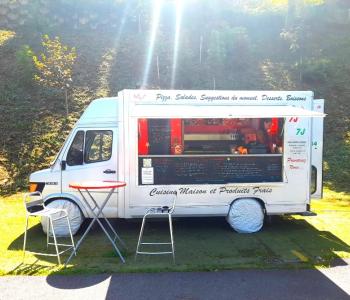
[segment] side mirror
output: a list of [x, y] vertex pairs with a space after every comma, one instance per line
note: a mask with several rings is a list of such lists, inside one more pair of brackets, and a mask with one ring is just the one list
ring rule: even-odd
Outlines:
[[61, 169], [62, 171], [66, 170], [66, 161], [64, 160], [62, 161], [61, 162]]

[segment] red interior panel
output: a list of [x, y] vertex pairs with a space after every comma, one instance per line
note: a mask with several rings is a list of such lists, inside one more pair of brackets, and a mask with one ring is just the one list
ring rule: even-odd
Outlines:
[[148, 133], [148, 124], [147, 119], [139, 119], [138, 122], [138, 151], [139, 155], [147, 155], [148, 153], [149, 148]]

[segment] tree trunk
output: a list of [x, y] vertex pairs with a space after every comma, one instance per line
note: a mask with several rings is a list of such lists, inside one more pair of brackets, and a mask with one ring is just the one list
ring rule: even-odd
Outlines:
[[68, 92], [66, 88], [65, 91], [65, 101], [66, 115], [67, 120], [69, 115], [68, 102]]
[[199, 53], [199, 63], [201, 66], [202, 62], [202, 49], [203, 41], [203, 37], [201, 34], [200, 38]]
[[156, 59], [157, 73], [158, 83], [158, 87], [160, 90], [160, 77], [159, 62], [159, 57], [157, 54]]

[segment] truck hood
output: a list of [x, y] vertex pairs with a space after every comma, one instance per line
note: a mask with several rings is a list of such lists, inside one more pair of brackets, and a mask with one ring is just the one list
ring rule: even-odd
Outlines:
[[49, 168], [48, 168], [46, 169], [45, 169], [31, 173], [29, 179], [30, 182], [45, 182], [47, 178], [47, 175], [51, 173], [53, 171]]

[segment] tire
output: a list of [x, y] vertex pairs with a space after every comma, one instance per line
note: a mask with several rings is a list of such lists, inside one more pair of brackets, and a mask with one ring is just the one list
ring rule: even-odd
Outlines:
[[262, 207], [258, 200], [251, 198], [246, 198], [242, 199], [239, 199], [233, 202], [230, 207], [227, 217], [227, 221], [233, 229], [239, 233], [253, 233], [258, 231], [262, 228], [264, 221], [264, 212]]
[[[71, 201], [64, 199], [58, 199], [53, 201], [46, 205], [46, 207], [53, 208], [61, 208], [67, 210], [71, 228], [72, 234], [76, 234], [84, 220], [84, 216], [82, 214], [78, 205]], [[66, 218], [59, 219], [61, 220], [54, 221], [54, 225], [55, 231], [56, 236], [63, 237], [69, 236], [69, 232], [67, 220]], [[42, 217], [41, 220], [42, 228], [46, 235], [47, 232], [47, 224], [48, 220], [46, 217]], [[50, 233], [51, 235], [51, 228]]]

